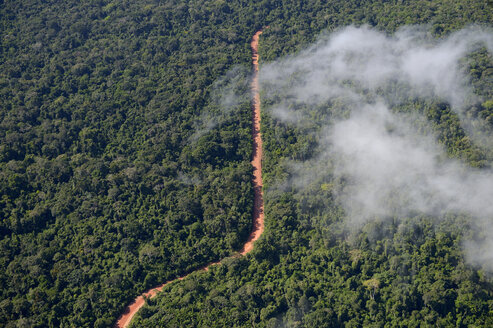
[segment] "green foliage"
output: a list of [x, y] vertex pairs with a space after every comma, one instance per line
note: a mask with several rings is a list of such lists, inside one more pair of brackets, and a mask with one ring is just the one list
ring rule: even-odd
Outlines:
[[[266, 229], [251, 255], [246, 258], [231, 259], [205, 273], [197, 273], [183, 281], [168, 286], [162, 294], [152, 301], [144, 317], [138, 314], [133, 327], [163, 327], [183, 325], [197, 327], [355, 327], [488, 326], [491, 320], [492, 279], [465, 263], [461, 247], [463, 236], [473, 235], [470, 218], [458, 215], [445, 218], [436, 226], [433, 219], [422, 216], [366, 224], [360, 231], [348, 231], [343, 223], [345, 214], [335, 201], [332, 192], [343, 182], [332, 179], [312, 182], [301, 191], [283, 184], [289, 177], [289, 170], [283, 166], [286, 160], [305, 160], [315, 155], [316, 143], [311, 132], [318, 128], [317, 121], [303, 127], [282, 123], [268, 116], [270, 100], [263, 98], [263, 122]], [[368, 24], [391, 33], [404, 24], [427, 23], [437, 38], [473, 22], [491, 22], [491, 12], [482, 10], [486, 4], [475, 1], [453, 2], [447, 1], [335, 2], [299, 1], [284, 2], [282, 6], [270, 5], [265, 24], [271, 26], [263, 33], [260, 45], [260, 61], [273, 60], [280, 56], [296, 52], [312, 41], [321, 29], [332, 30], [347, 24]], [[452, 157], [459, 158], [473, 166], [490, 166], [491, 155], [472, 141], [449, 106], [438, 101], [422, 102], [412, 99], [394, 110], [405, 112], [419, 112], [426, 120], [424, 130], [431, 128]], [[465, 61], [464, 68], [472, 77], [475, 92], [489, 100], [491, 87], [488, 70], [491, 65], [491, 56], [480, 50]], [[310, 115], [322, 121], [330, 121], [329, 115], [344, 115], [345, 109], [335, 103], [328, 108], [306, 108]], [[478, 114], [489, 106], [476, 103], [478, 116], [485, 120], [488, 115]], [[200, 288], [189, 290], [183, 284], [189, 281]], [[264, 12], [261, 4], [258, 12]]]
[[[218, 109], [214, 96], [215, 81], [236, 65], [250, 66], [250, 37], [260, 27], [271, 25], [261, 37], [260, 50], [261, 62], [298, 51], [314, 40], [318, 33], [350, 24], [367, 24], [390, 33], [405, 24], [426, 23], [437, 37], [472, 23], [492, 23], [491, 13], [484, 1], [471, 0], [451, 1], [262, 1], [255, 3], [236, 1], [29, 1], [0, 1], [0, 289], [0, 326], [61, 327], [110, 327], [128, 302], [145, 289], [191, 271], [211, 261], [225, 257], [241, 246], [250, 229], [252, 199], [251, 174], [250, 106], [244, 101], [197, 137], [197, 121]], [[471, 233], [465, 217], [450, 217], [435, 229], [425, 217], [410, 218], [401, 223], [371, 223], [355, 236], [342, 228], [343, 214], [330, 193], [341, 181], [316, 181], [302, 194], [274, 187], [287, 178], [284, 159], [304, 160], [312, 156], [317, 142], [306, 131], [278, 123], [264, 113], [263, 121], [266, 230], [250, 257], [228, 259], [206, 272], [195, 273], [185, 280], [168, 285], [163, 293], [140, 312], [134, 326], [277, 327], [443, 326], [491, 326], [491, 280], [479, 271], [464, 264], [460, 247], [461, 235]], [[470, 140], [447, 105], [439, 102], [400, 109], [406, 111], [418, 108], [428, 119], [451, 155], [478, 167], [490, 165], [490, 156]], [[481, 50], [464, 63], [475, 89], [485, 100], [470, 113], [492, 125], [491, 55]], [[373, 278], [379, 281], [378, 290], [366, 287]]]
[[228, 16], [228, 5], [211, 2], [157, 2], [153, 1], [121, 2], [95, 1], [85, 3], [75, 2], [32, 1], [1, 3], [0, 94], [0, 259], [1, 302], [0, 326], [28, 325], [34, 327], [75, 326], [79, 327], [110, 326], [128, 302], [143, 290], [228, 255], [240, 248], [250, 230], [252, 201], [251, 172], [250, 107], [247, 100], [230, 110], [232, 115], [220, 120], [198, 140], [193, 139], [198, 119], [216, 105], [210, 95], [215, 89], [213, 82], [239, 63], [249, 68], [248, 43], [254, 28], [248, 25], [236, 26]]

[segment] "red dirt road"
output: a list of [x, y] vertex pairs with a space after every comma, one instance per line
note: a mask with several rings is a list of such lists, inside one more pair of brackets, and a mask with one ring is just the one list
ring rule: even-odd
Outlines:
[[[240, 255], [245, 255], [253, 249], [253, 244], [260, 237], [264, 230], [264, 207], [262, 185], [263, 187], [262, 176], [262, 167], [261, 163], [262, 155], [262, 142], [260, 130], [260, 101], [258, 75], [258, 49], [259, 37], [263, 30], [255, 32], [251, 42], [253, 70], [251, 85], [252, 95], [252, 127], [253, 149], [253, 157], [251, 162], [254, 169], [253, 179], [254, 195], [253, 218], [252, 230], [249, 237], [243, 247], [239, 252]], [[148, 290], [136, 298], [125, 310], [119, 318], [115, 325], [115, 328], [127, 328], [134, 316], [145, 303], [145, 298], [152, 298], [168, 284], [186, 278], [188, 274]], [[221, 262], [213, 262], [195, 271], [206, 271], [212, 266]]]
[[251, 84], [252, 96], [252, 110], [253, 114], [252, 119], [253, 156], [251, 163], [254, 169], [253, 180], [254, 192], [253, 223], [252, 232], [240, 252], [241, 255], [245, 255], [253, 249], [253, 244], [260, 236], [264, 230], [264, 207], [262, 185], [263, 187], [262, 174], [262, 142], [260, 130], [260, 123], [261, 119], [260, 112], [260, 101], [258, 75], [258, 62], [259, 58], [258, 53], [258, 49], [259, 37], [263, 30], [256, 32], [251, 41], [252, 55], [253, 71]]

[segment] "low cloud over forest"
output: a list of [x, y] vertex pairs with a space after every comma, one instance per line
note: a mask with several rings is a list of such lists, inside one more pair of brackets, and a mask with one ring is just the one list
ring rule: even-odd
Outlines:
[[285, 124], [291, 124], [315, 136], [318, 148], [309, 160], [288, 163], [292, 176], [289, 182], [299, 188], [323, 176], [344, 182], [333, 190], [334, 196], [345, 211], [350, 225], [359, 226], [369, 221], [423, 214], [440, 218], [450, 213], [470, 215], [476, 227], [483, 230], [484, 239], [466, 241], [466, 252], [472, 262], [481, 262], [488, 269], [493, 270], [493, 255], [488, 240], [493, 240], [493, 170], [486, 164], [477, 169], [448, 153], [445, 146], [438, 142], [437, 133], [419, 108], [437, 102], [456, 117], [468, 140], [485, 154], [486, 162], [491, 161], [491, 127], [480, 117], [470, 115], [471, 108], [486, 101], [485, 90], [476, 90], [466, 72], [467, 56], [476, 51], [487, 51], [490, 57], [493, 52], [493, 34], [490, 30], [475, 26], [458, 31], [443, 39], [434, 39], [424, 26], [402, 28], [391, 36], [367, 27], [348, 27], [334, 33], [322, 35], [315, 44], [298, 54], [262, 66], [260, 73], [262, 88], [272, 116]]

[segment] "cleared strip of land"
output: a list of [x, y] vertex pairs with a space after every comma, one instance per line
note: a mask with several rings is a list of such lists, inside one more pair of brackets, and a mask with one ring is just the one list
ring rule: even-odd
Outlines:
[[[254, 242], [260, 237], [264, 229], [264, 207], [262, 185], [263, 187], [262, 176], [262, 142], [260, 130], [260, 123], [261, 119], [260, 112], [260, 101], [258, 75], [258, 49], [259, 37], [263, 30], [259, 30], [253, 35], [251, 43], [253, 70], [251, 83], [252, 99], [252, 130], [253, 146], [252, 165], [254, 169], [253, 176], [254, 197], [253, 216], [253, 226], [250, 235], [239, 254], [245, 255], [253, 249]], [[145, 303], [145, 298], [152, 298], [168, 284], [172, 282], [186, 278], [190, 274], [187, 274], [153, 288], [145, 292], [128, 305], [124, 312], [119, 318], [115, 325], [116, 328], [124, 328], [128, 326], [134, 316]], [[208, 268], [221, 262], [213, 262], [196, 271], [208, 270]]]

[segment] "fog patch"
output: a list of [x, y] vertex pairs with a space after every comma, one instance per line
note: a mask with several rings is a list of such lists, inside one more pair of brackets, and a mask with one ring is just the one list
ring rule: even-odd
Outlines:
[[468, 114], [468, 107], [485, 100], [475, 94], [464, 68], [464, 58], [472, 52], [484, 48], [493, 54], [493, 33], [487, 28], [473, 26], [454, 33], [443, 39], [434, 39], [425, 27], [404, 27], [391, 36], [366, 27], [347, 27], [335, 33], [322, 35], [316, 43], [301, 53], [261, 66], [259, 76], [264, 98], [271, 104], [270, 113], [276, 120], [302, 128], [317, 126], [318, 150], [311, 160], [282, 163], [288, 168], [292, 188], [303, 188], [316, 181], [331, 180], [341, 182], [332, 189], [332, 194], [348, 216], [347, 223], [353, 226], [360, 226], [369, 221], [404, 217], [419, 214], [432, 215], [438, 219], [450, 213], [459, 213], [474, 216], [476, 226], [481, 229], [484, 239], [464, 242], [470, 263], [482, 263], [489, 270], [493, 269], [493, 182], [493, 171], [489, 169], [475, 169], [458, 160], [449, 158], [424, 118], [417, 113], [400, 114], [397, 110], [398, 106], [412, 104], [414, 100], [446, 102], [460, 119], [462, 127], [471, 138], [485, 147], [491, 146], [491, 135], [482, 122]]
[[347, 177], [350, 182], [339, 195], [350, 217], [357, 221], [363, 221], [375, 216], [395, 216], [402, 217], [416, 211], [436, 216], [442, 216], [449, 212], [464, 212], [483, 218], [493, 218], [493, 171], [473, 169], [458, 161], [448, 158], [443, 147], [439, 146], [432, 135], [426, 136], [420, 135], [404, 116], [393, 113], [381, 102], [352, 112], [350, 119], [335, 123], [327, 132], [326, 141], [336, 164], [335, 175]]
[[214, 82], [209, 97], [209, 104], [204, 107], [200, 116], [194, 123], [194, 132], [188, 141], [193, 143], [231, 118], [236, 113], [238, 113], [240, 106], [250, 101], [250, 79], [251, 73], [245, 66], [235, 66], [224, 75]]

